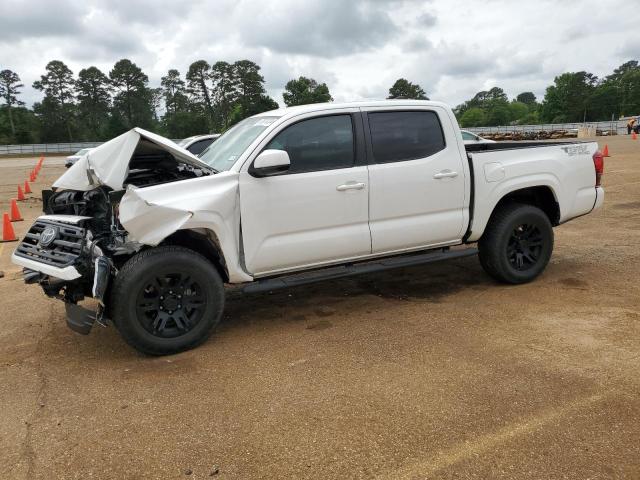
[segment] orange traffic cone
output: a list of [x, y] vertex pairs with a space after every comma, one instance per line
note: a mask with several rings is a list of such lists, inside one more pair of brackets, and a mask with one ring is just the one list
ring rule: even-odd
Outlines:
[[29, 176], [31, 182], [34, 182], [36, 179], [35, 172], [32, 170], [30, 174], [30, 178]]
[[29, 182], [25, 180], [24, 185], [24, 193], [28, 194], [32, 193], [31, 189], [30, 188]]
[[22, 221], [23, 219], [18, 208], [18, 207], [17, 203], [15, 199], [11, 199], [10, 212], [10, 221], [13, 222], [18, 221]]
[[632, 140], [637, 140], [637, 135], [634, 131], [632, 134]]
[[4, 212], [3, 217], [3, 227], [2, 238], [0, 242], [6, 242], [17, 241], [18, 239], [16, 236], [8, 214]]
[[610, 157], [608, 146], [606, 143], [603, 152], [603, 157]]
[[22, 201], [26, 200], [26, 198], [20, 185], [18, 187], [18, 192], [17, 199], [18, 201]]

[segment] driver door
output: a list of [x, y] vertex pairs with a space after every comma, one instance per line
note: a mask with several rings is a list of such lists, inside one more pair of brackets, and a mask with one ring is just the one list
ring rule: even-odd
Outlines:
[[330, 115], [298, 117], [285, 125], [271, 136], [259, 151], [268, 149], [285, 150], [289, 155], [291, 164], [287, 172], [260, 178], [252, 176], [246, 164], [240, 174], [240, 196], [242, 236], [245, 264], [250, 273], [260, 276], [312, 266], [327, 264], [371, 254], [371, 238], [368, 223], [368, 208], [369, 184], [367, 167], [364, 163], [364, 147], [358, 142], [357, 127], [361, 128], [360, 115], [346, 110], [337, 110]]

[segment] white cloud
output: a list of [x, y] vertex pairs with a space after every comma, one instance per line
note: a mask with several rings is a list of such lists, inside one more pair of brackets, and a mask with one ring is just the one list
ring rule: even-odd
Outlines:
[[302, 74], [327, 83], [336, 101], [384, 97], [394, 80], [402, 76], [422, 86], [431, 98], [457, 104], [483, 89], [501, 85], [511, 97], [529, 89], [541, 97], [553, 78], [564, 71], [588, 70], [601, 77], [632, 57], [640, 58], [636, 32], [640, 21], [640, 9], [609, 0], [515, 2], [506, 0], [447, 1], [393, 0], [271, 0], [233, 0], [172, 2], [167, 0], [3, 0], [0, 4], [0, 69], [9, 68], [19, 73], [25, 85], [23, 99], [31, 103], [41, 96], [29, 86], [43, 73], [47, 61], [61, 59], [75, 72], [94, 64], [107, 74], [117, 60], [126, 56], [139, 65], [156, 85], [169, 68], [178, 68], [184, 75], [190, 63], [201, 58], [208, 61], [249, 59], [261, 64], [269, 93], [282, 103], [280, 95], [286, 81]]

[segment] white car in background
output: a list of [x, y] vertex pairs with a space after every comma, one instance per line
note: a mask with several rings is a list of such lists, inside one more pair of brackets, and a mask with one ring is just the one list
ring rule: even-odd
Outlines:
[[496, 143], [496, 141], [483, 138], [469, 131], [461, 130], [462, 137], [465, 145], [471, 144], [486, 143]]
[[68, 168], [70, 167], [74, 164], [81, 158], [92, 150], [94, 149], [92, 148], [86, 148], [80, 150], [74, 154], [67, 157], [66, 156], [65, 167]]
[[178, 145], [183, 148], [187, 150], [191, 153], [197, 156], [199, 155], [215, 141], [221, 134], [208, 134], [206, 135], [202, 135], [192, 136], [184, 139], [179, 142]]

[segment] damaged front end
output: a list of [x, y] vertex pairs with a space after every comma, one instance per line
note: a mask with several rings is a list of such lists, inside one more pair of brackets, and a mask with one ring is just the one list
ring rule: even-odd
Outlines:
[[[87, 334], [96, 320], [102, 323], [105, 309], [105, 298], [114, 264], [108, 254], [112, 254], [99, 245], [108, 239], [111, 244], [111, 237], [94, 233], [93, 226], [96, 222], [90, 216], [64, 215], [43, 215], [37, 219], [13, 254], [13, 262], [23, 266], [25, 283], [39, 283], [46, 295], [63, 300], [67, 307], [68, 324], [73, 330]], [[76, 305], [87, 296], [95, 298], [98, 302], [97, 311], [93, 312]]]
[[[134, 254], [144, 248], [145, 244], [132, 240], [120, 220], [120, 204], [128, 187], [141, 188], [210, 175], [212, 171], [195, 157], [168, 140], [140, 129], [134, 129], [99, 147], [81, 159], [53, 184], [53, 189], [43, 191], [43, 215], [36, 220], [12, 256], [13, 262], [23, 267], [25, 283], [39, 283], [46, 295], [65, 301], [69, 328], [86, 335], [96, 321], [104, 326], [109, 314], [107, 300], [112, 280], [122, 265]], [[97, 300], [97, 308], [92, 311], [78, 304], [87, 297]]]

